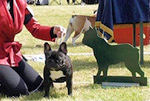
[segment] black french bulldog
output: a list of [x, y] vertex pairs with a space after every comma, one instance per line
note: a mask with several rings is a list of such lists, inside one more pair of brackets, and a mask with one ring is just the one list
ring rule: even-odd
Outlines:
[[49, 91], [50, 87], [54, 86], [53, 85], [53, 82], [55, 82], [59, 83], [64, 82], [66, 81], [66, 85], [68, 90], [68, 95], [72, 95], [72, 81], [73, 71], [72, 67], [71, 60], [67, 54], [67, 46], [65, 42], [64, 42], [58, 47], [60, 48], [56, 51], [54, 51], [50, 48], [52, 47], [47, 43], [44, 44], [45, 63], [44, 70], [44, 83], [45, 93], [44, 97], [49, 97]]

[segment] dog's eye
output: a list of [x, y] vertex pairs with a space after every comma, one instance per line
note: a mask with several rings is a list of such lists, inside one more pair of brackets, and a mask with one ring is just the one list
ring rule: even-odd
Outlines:
[[59, 59], [55, 61], [58, 63], [63, 64], [63, 60]]

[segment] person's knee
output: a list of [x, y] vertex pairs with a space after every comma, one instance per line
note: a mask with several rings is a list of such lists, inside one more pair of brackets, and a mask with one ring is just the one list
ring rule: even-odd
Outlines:
[[9, 82], [9, 84], [5, 82], [6, 83], [2, 83], [1, 88], [2, 92], [1, 93], [9, 97], [16, 96], [14, 97], [19, 97], [21, 95], [29, 95], [29, 93], [28, 88], [24, 82], [20, 82], [15, 84], [13, 83], [10, 84]]
[[0, 93], [5, 95], [9, 97], [16, 96], [14, 97], [19, 97], [21, 95], [29, 95], [29, 92], [27, 88], [21, 89], [23, 88], [12, 88], [4, 86], [1, 86], [1, 90], [0, 88], [1, 92]]
[[21, 95], [29, 95], [28, 89], [10, 89], [10, 91], [5, 92], [8, 97], [13, 97], [11, 96], [19, 97]]
[[1, 67], [0, 76], [0, 85], [1, 83], [0, 87], [1, 93], [2, 93], [8, 96], [15, 96], [24, 95], [28, 95], [29, 93], [28, 88], [26, 83], [20, 76], [20, 75], [11, 68], [7, 66], [0, 66]]

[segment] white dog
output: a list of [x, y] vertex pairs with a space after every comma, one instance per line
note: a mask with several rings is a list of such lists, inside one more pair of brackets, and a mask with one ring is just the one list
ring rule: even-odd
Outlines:
[[62, 27], [64, 26], [56, 25], [59, 26], [62, 33], [61, 34], [61, 38], [59, 39], [57, 38], [55, 42], [56, 42], [56, 45], [58, 40], [59, 40], [59, 44], [61, 44], [66, 33], [66, 28]]
[[94, 27], [95, 26], [95, 22], [96, 18], [95, 16], [91, 16], [77, 15], [73, 15], [69, 22], [69, 23], [66, 33], [65, 38], [63, 42], [65, 42], [69, 39], [70, 35], [74, 32], [72, 31], [75, 31], [75, 33], [72, 39], [72, 44], [75, 45], [76, 38], [77, 40], [81, 34], [82, 33], [83, 33], [89, 29], [89, 27]]

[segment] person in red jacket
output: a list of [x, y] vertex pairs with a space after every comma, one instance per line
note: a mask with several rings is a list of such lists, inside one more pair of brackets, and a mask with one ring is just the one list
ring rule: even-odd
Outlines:
[[22, 31], [23, 25], [27, 28], [30, 33], [36, 38], [43, 40], [50, 41], [55, 41], [55, 37], [60, 37], [62, 33], [60, 27], [54, 26], [52, 27], [40, 25], [34, 18], [33, 15], [30, 10], [27, 6], [27, 4], [25, 0], [0, 0], [0, 92], [7, 95], [8, 96], [12, 96], [27, 95], [42, 88], [43, 79], [42, 78], [28, 63], [24, 60], [20, 51], [20, 49], [22, 45], [18, 42], [17, 43], [14, 39], [16, 35], [17, 34]]

